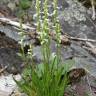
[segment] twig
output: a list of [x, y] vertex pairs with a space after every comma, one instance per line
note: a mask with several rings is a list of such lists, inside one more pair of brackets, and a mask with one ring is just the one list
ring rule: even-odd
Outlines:
[[0, 70], [0, 74], [4, 72], [8, 67], [9, 66], [6, 66]]
[[[94, 43], [96, 43], [96, 40], [84, 38], [81, 38], [73, 37], [65, 35], [61, 35], [60, 37], [61, 41], [61, 44], [66, 45], [70, 45], [72, 40], [75, 41], [81, 41], [85, 42], [87, 46], [84, 46], [82, 47], [89, 51], [94, 55], [96, 55], [96, 46], [92, 45], [91, 42]], [[25, 34], [29, 36], [31, 40], [32, 39], [37, 39], [38, 41], [38, 36], [40, 36], [40, 35], [37, 31], [36, 33], [36, 28], [31, 27], [26, 25], [27, 24], [22, 24], [23, 31], [24, 29], [25, 31], [24, 30]], [[0, 21], [3, 23], [11, 25], [15, 27], [19, 30], [20, 28], [20, 23], [15, 21], [10, 20], [12, 19], [4, 18], [0, 18]], [[50, 32], [49, 35], [53, 38], [51, 39], [56, 40], [56, 36], [55, 38], [56, 34], [56, 32]]]
[[86, 42], [86, 46], [83, 46], [83, 48], [89, 51], [95, 56], [96, 56], [96, 46], [95, 46], [91, 43], [90, 42]]
[[[1, 22], [12, 25], [13, 26], [20, 28], [20, 23], [15, 21], [13, 21], [7, 18], [0, 18], [0, 22]], [[25, 30], [35, 30], [35, 28], [27, 26], [26, 24], [22, 24], [22, 28]]]
[[87, 42], [85, 41], [90, 42], [96, 43], [96, 40], [90, 39], [81, 38], [71, 37], [67, 37], [71, 40], [80, 41], [84, 41]]
[[[73, 37], [62, 35], [61, 36], [61, 40], [63, 43], [68, 42], [71, 40], [78, 41], [84, 41], [87, 42], [85, 41], [90, 42], [96, 43], [96, 40], [90, 39], [79, 38]], [[9, 24], [18, 28], [20, 28], [20, 23], [15, 21], [10, 20], [12, 19], [4, 18], [0, 18], [0, 22], [2, 22], [8, 24]], [[30, 32], [26, 32], [31, 35], [32, 38], [32, 35], [36, 34], [39, 35], [36, 31], [35, 33], [36, 29], [36, 28], [31, 27], [26, 25], [27, 24], [22, 24], [22, 28], [25, 30], [29, 30], [28, 31], [30, 30]], [[54, 39], [55, 39], [54, 35], [55, 37], [55, 33], [51, 32], [53, 33], [50, 32], [49, 36], [50, 34], [53, 38]]]
[[90, 24], [91, 22], [94, 27], [96, 31], [96, 25], [92, 20], [91, 18], [90, 20], [90, 17], [86, 15], [85, 14], [86, 18], [90, 21]]
[[93, 0], [91, 0], [92, 10], [93, 14], [92, 15], [92, 19], [95, 20], [95, 4], [94, 6], [95, 1]]

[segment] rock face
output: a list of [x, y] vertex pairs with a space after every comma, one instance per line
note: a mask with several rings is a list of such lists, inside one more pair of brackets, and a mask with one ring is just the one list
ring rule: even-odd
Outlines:
[[[63, 34], [66, 33], [70, 35], [71, 36], [75, 36], [83, 38], [96, 39], [96, 30], [95, 21], [92, 20], [91, 15], [91, 11], [82, 6], [83, 5], [75, 0], [59, 0], [58, 7], [59, 5], [58, 12], [58, 18], [60, 22]], [[72, 42], [71, 45], [65, 48], [62, 45], [62, 57], [64, 60], [69, 59], [74, 59], [76, 62], [75, 66], [82, 67], [83, 67], [89, 71], [95, 76], [96, 68], [95, 69], [96, 61], [96, 57], [93, 56], [87, 51], [81, 47], [82, 43], [83, 42]], [[17, 55], [15, 55], [16, 53], [17, 52], [12, 49], [7, 48], [1, 48], [0, 51], [2, 51], [0, 57], [0, 63], [4, 64], [6, 65], [8, 61], [8, 64], [11, 64], [12, 61], [15, 65], [21, 63], [21, 62]], [[20, 39], [19, 34], [18, 36], [17, 31], [9, 26], [0, 26], [0, 31], [5, 33], [6, 35], [7, 36], [17, 41], [21, 40]], [[39, 59], [41, 59], [40, 46], [38, 46], [34, 48], [35, 60], [36, 58], [37, 62], [42, 61]], [[54, 52], [56, 48], [55, 49], [55, 44], [56, 43], [52, 42], [52, 46], [51, 47], [53, 51], [51, 52]], [[50, 4], [49, 9], [50, 14], [52, 10], [51, 5]], [[29, 14], [33, 14], [32, 12]], [[6, 54], [4, 57], [5, 52]], [[13, 53], [14, 55], [14, 56], [12, 55]], [[11, 42], [10, 39], [9, 41]], [[95, 43], [94, 45], [96, 45]], [[10, 57], [9, 55], [10, 53]], [[3, 56], [3, 60], [2, 58]], [[16, 56], [16, 60], [15, 58]], [[7, 58], [7, 62], [6, 60]], [[30, 10], [29, 11], [30, 13]], [[13, 58], [10, 58], [11, 57]]]
[[[77, 0], [63, 0], [65, 1], [64, 4], [68, 6], [63, 7], [65, 8], [61, 10], [64, 10], [60, 12], [62, 14], [59, 14], [58, 18], [59, 18], [61, 26], [62, 26], [63, 33], [66, 33], [72, 36], [76, 36], [78, 37], [85, 38], [96, 39], [96, 30], [95, 21], [92, 20], [91, 16], [91, 12], [88, 8], [87, 10], [84, 6], [83, 7], [81, 3], [77, 2]], [[78, 44], [77, 42], [73, 42], [70, 47], [71, 50], [70, 50], [73, 54], [73, 56], [76, 61], [76, 66], [78, 67], [82, 67], [86, 69], [93, 75], [96, 77], [96, 69], [95, 71], [96, 67], [95, 69], [96, 65], [96, 58], [92, 56], [89, 52], [84, 49], [79, 45]], [[96, 44], [95, 42], [94, 47]]]
[[[58, 0], [59, 2], [58, 7], [59, 5], [58, 12], [58, 18], [60, 22], [62, 30], [62, 34], [68, 33], [70, 36], [85, 38], [94, 39], [96, 40], [96, 21], [91, 19], [92, 15], [92, 11], [88, 9], [87, 9], [80, 3], [76, 1], [78, 0]], [[7, 65], [8, 67], [7, 71], [10, 73], [14, 73], [11, 71], [15, 68], [12, 67], [16, 66], [16, 69], [18, 69], [18, 71], [21, 70], [20, 64], [22, 64], [22, 60], [18, 57], [17, 53], [19, 52], [18, 49], [19, 47], [16, 41], [18, 41], [20, 40], [20, 36], [17, 33], [18, 31], [14, 29], [14, 28], [9, 25], [0, 25], [0, 67], [3, 67]], [[82, 47], [83, 43], [85, 44], [85, 42], [79, 42], [72, 41], [70, 46], [68, 46], [65, 48], [66, 47], [62, 45], [61, 51], [62, 59], [64, 60], [68, 60], [72, 59], [75, 60], [74, 68], [75, 67], [85, 68], [89, 73], [90, 74], [94, 76], [92, 77], [96, 77], [96, 57], [89, 53], [89, 51], [88, 51], [83, 48]], [[41, 48], [40, 46], [35, 46], [33, 50], [34, 54], [34, 60], [37, 62], [35, 63], [39, 63], [42, 61]], [[12, 1], [14, 0], [7, 0], [2, 0], [2, 2], [0, 2], [1, 5], [4, 4], [7, 6], [11, 5], [10, 4], [9, 2]], [[52, 41], [51, 46], [52, 52], [55, 52], [56, 50], [56, 45], [54, 41]], [[31, 11], [29, 8], [29, 12], [30, 16], [34, 15], [35, 11], [32, 9]], [[14, 11], [18, 10], [18, 7], [16, 10], [13, 4], [10, 9], [15, 13], [16, 16], [16, 14]], [[49, 7], [49, 11], [51, 14], [52, 10], [52, 5], [50, 5]], [[96, 46], [96, 43], [95, 43], [92, 45]], [[20, 0], [15, 0], [13, 1], [17, 1], [16, 2]], [[0, 78], [1, 81], [3, 79], [1, 78]], [[0, 96], [2, 96], [1, 94], [0, 92]], [[15, 71], [16, 72], [17, 70], [15, 70]]]
[[64, 7], [63, 12], [61, 10], [61, 15], [60, 13], [58, 17], [62, 26], [63, 32], [67, 32], [69, 34], [73, 36], [76, 36], [80, 34], [81, 33], [82, 33], [86, 34], [88, 38], [92, 38], [96, 39], [96, 35], [95, 32], [96, 30], [95, 21], [93, 21], [90, 14], [91, 14], [91, 11], [87, 9], [83, 6], [82, 5], [81, 3], [77, 2], [77, 0], [65, 0], [65, 2], [66, 2], [68, 6], [66, 7]]
[[[58, 18], [60, 22], [63, 34], [66, 33], [70, 35], [71, 36], [83, 38], [96, 39], [96, 30], [95, 21], [92, 20], [91, 15], [92, 15], [90, 10], [85, 8], [81, 3], [77, 2], [77, 0], [59, 0], [59, 5], [58, 3], [59, 9], [58, 9], [59, 11]], [[61, 52], [63, 60], [70, 59], [74, 59], [75, 61], [75, 62], [74, 66], [77, 67], [82, 67], [86, 69], [89, 73], [96, 77], [96, 56], [94, 56], [89, 52], [83, 48], [82, 49], [82, 44], [86, 42], [78, 42], [72, 41], [71, 45], [65, 48], [64, 47], [63, 45], [61, 49], [62, 52]], [[40, 47], [36, 47], [36, 51], [33, 53], [37, 54], [36, 57], [37, 57], [39, 61], [41, 56], [40, 54], [40, 51], [37, 50], [40, 50]], [[55, 46], [56, 48], [55, 42], [52, 42], [51, 47], [53, 51], [53, 53], [56, 49]], [[95, 46], [96, 46], [96, 43], [92, 44]]]

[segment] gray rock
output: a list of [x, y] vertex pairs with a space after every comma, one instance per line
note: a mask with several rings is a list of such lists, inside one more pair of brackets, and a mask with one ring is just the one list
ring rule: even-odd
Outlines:
[[[96, 39], [96, 25], [95, 27], [96, 22], [92, 20], [90, 15], [90, 10], [89, 10], [82, 6], [82, 4], [81, 4], [75, 0], [59, 0], [59, 4], [58, 5], [59, 7], [58, 18], [60, 21], [61, 26], [63, 31], [63, 33], [67, 33], [72, 36], [81, 36], [83, 38], [87, 37], [92, 39]], [[61, 49], [62, 52], [61, 52], [63, 60], [70, 59], [74, 58], [77, 65], [75, 66], [79, 66], [83, 67], [82, 66], [89, 71], [95, 76], [96, 70], [95, 65], [96, 67], [96, 60], [95, 60], [96, 58], [93, 56], [91, 54], [81, 47], [81, 45], [76, 42], [74, 44], [73, 40], [71, 46], [66, 47], [66, 49], [63, 45]], [[19, 35], [17, 34], [16, 30], [11, 29], [9, 26], [5, 28], [6, 27], [2, 28], [2, 25], [0, 28], [1, 31], [5, 32], [5, 34], [11, 38], [12, 38], [17, 41], [21, 40], [20, 39]], [[35, 46], [33, 50], [34, 52], [34, 56], [35, 62], [37, 59], [37, 62], [41, 62], [42, 60], [41, 50], [40, 46], [36, 46], [36, 48]], [[52, 52], [56, 52], [56, 46], [55, 42], [52, 41], [51, 46]], [[33, 12], [35, 10], [32, 10], [32, 12], [31, 11], [29, 8], [30, 12], [31, 15], [32, 13], [32, 15], [36, 12]], [[52, 12], [52, 8], [51, 8], [52, 6], [50, 5], [49, 11]], [[81, 35], [79, 34], [85, 34], [85, 36]], [[2, 63], [5, 62], [5, 58], [3, 62], [1, 59], [2, 62]], [[2, 55], [1, 53], [0, 57]], [[7, 55], [6, 58], [8, 55], [7, 53]], [[11, 53], [10, 56], [12, 55]], [[16, 54], [15, 52], [14, 54]], [[34, 3], [35, 5], [35, 2]]]
[[15, 2], [9, 2], [7, 6], [13, 11], [16, 9], [16, 5]]
[[[13, 93], [11, 92], [14, 92], [14, 90], [18, 90], [17, 87], [17, 86], [14, 80], [13, 79], [12, 75], [7, 75], [9, 76], [0, 76], [0, 96], [9, 96]], [[21, 78], [21, 76], [19, 75], [15, 75], [17, 76], [14, 76], [15, 79], [19, 81]], [[15, 94], [15, 96], [16, 96], [16, 95]]]
[[18, 31], [16, 30], [12, 27], [7, 25], [7, 26], [0, 25], [0, 32], [2, 32], [6, 34], [6, 36], [7, 36], [15, 40], [15, 41], [19, 41], [20, 40], [20, 36], [18, 35]]
[[91, 16], [87, 13], [87, 9], [83, 6], [82, 7], [81, 3], [78, 3], [77, 0], [65, 0], [68, 5], [68, 7], [64, 7], [63, 12], [62, 10], [60, 15], [59, 13], [58, 19], [59, 18], [61, 26], [62, 26], [63, 32], [67, 32], [69, 34], [73, 36], [76, 36], [82, 32], [87, 35], [88, 38], [96, 39], [96, 35], [95, 32], [96, 30], [95, 21], [91, 20], [93, 19], [89, 17]]

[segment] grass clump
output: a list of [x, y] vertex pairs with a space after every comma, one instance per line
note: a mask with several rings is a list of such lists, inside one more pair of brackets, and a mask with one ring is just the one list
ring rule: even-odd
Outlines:
[[[23, 47], [22, 48], [23, 55], [21, 54], [23, 57], [26, 63], [29, 63], [26, 61], [31, 60], [30, 64], [28, 64], [28, 68], [26, 68], [22, 77], [22, 80], [18, 82], [18, 81], [15, 80], [17, 84], [20, 88], [25, 93], [29, 96], [64, 96], [64, 92], [66, 88], [68, 85], [69, 81], [67, 73], [69, 71], [69, 67], [68, 64], [63, 64], [61, 59], [60, 50], [60, 41], [61, 43], [60, 36], [60, 27], [59, 23], [57, 19], [57, 0], [53, 0], [54, 4], [54, 8], [53, 17], [54, 18], [53, 23], [53, 29], [55, 30], [56, 34], [56, 39], [57, 49], [56, 53], [51, 53], [50, 46], [51, 39], [49, 33], [50, 31], [48, 13], [48, 0], [44, 0], [44, 5], [43, 9], [44, 11], [44, 15], [43, 20], [41, 20], [40, 13], [40, 0], [36, 0], [36, 4], [37, 22], [37, 32], [39, 32], [40, 36], [39, 38], [41, 43], [41, 49], [43, 57], [42, 63], [37, 65], [35, 63], [33, 60], [33, 56], [32, 47], [34, 46], [30, 45], [30, 50], [29, 48], [27, 56], [24, 56]], [[21, 42], [21, 46], [23, 43], [24, 42]]]

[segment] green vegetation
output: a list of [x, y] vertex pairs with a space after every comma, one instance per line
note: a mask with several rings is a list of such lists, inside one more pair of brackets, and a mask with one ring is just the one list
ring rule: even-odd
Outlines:
[[31, 4], [31, 1], [27, 0], [20, 0], [19, 5], [22, 10], [26, 10], [26, 9], [30, 8]]
[[44, 15], [43, 20], [41, 20], [40, 11], [40, 1], [38, 0], [36, 0], [36, 4], [37, 22], [37, 31], [40, 35], [40, 37], [37, 37], [40, 39], [43, 58], [43, 60], [41, 64], [36, 65], [33, 59], [33, 53], [32, 51], [33, 45], [30, 44], [30, 49], [28, 51], [27, 55], [24, 54], [24, 48], [23, 50], [24, 45], [23, 40], [25, 38], [24, 33], [22, 29], [22, 21], [21, 24], [21, 33], [20, 31], [21, 40], [20, 45], [21, 43], [21, 53], [18, 55], [21, 56], [26, 63], [27, 64], [28, 64], [26, 69], [24, 71], [22, 76], [22, 80], [21, 81], [17, 81], [15, 80], [20, 89], [29, 96], [63, 96], [64, 94], [64, 92], [67, 87], [69, 83], [68, 75], [67, 72], [68, 72], [71, 65], [67, 63], [68, 64], [64, 64], [62, 60], [61, 61], [60, 46], [60, 41], [61, 43], [60, 36], [60, 27], [59, 22], [57, 18], [57, 0], [53, 0], [54, 4], [53, 21], [53, 30], [55, 30], [56, 34], [56, 40], [57, 48], [56, 53], [52, 53], [50, 49], [50, 45], [51, 39], [49, 34], [50, 30], [49, 23], [50, 23], [48, 17], [48, 0], [44, 0], [44, 8], [43, 6], [44, 11]]
[[[26, 16], [27, 18], [28, 23], [30, 21], [29, 18], [28, 9], [32, 7], [32, 1], [30, 0], [20, 0], [18, 6], [19, 10], [20, 9], [17, 13], [18, 17], [22, 18], [23, 22], [25, 19]], [[31, 18], [30, 17], [30, 19], [31, 19]]]

